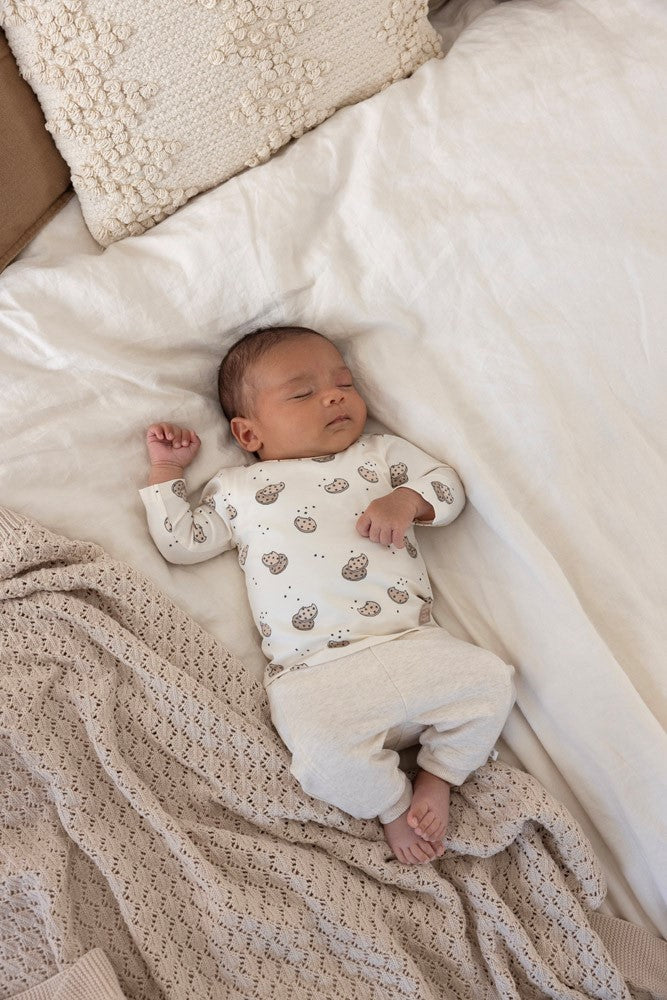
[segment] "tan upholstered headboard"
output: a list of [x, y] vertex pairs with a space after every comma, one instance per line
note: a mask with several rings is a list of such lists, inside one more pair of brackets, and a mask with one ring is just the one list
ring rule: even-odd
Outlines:
[[35, 95], [21, 76], [3, 32], [0, 30], [0, 270], [10, 263], [35, 235], [53, 216], [72, 195], [69, 170], [44, 126], [44, 117]]

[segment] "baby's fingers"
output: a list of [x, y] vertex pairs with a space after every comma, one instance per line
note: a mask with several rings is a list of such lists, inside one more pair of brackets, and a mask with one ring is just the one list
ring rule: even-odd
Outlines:
[[176, 428], [177, 432], [174, 437], [173, 446], [176, 450], [181, 447], [186, 448], [199, 442], [196, 433], [189, 429]]
[[174, 433], [174, 429], [172, 425], [167, 423], [154, 423], [148, 428], [147, 435], [147, 440], [172, 440]]
[[405, 545], [405, 530], [402, 525], [398, 527], [394, 527], [392, 531], [391, 542], [396, 548], [403, 548]]
[[358, 518], [356, 526], [358, 533], [364, 537], [368, 537], [369, 535], [370, 527], [372, 522], [370, 517], [365, 513]]

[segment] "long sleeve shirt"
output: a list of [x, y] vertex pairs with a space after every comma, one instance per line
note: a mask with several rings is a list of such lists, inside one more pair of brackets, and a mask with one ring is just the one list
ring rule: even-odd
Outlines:
[[170, 562], [184, 564], [199, 562], [236, 547], [254, 620], [262, 638], [262, 649], [269, 662], [265, 682], [270, 683], [284, 671], [331, 660], [417, 628], [430, 621], [431, 588], [413, 527], [407, 531], [404, 549], [374, 543], [358, 534], [355, 523], [372, 501], [403, 485], [417, 492], [434, 507], [435, 517], [428, 525], [446, 525], [462, 511], [466, 497], [457, 473], [406, 441], [391, 435], [364, 435], [342, 453], [314, 458], [274, 460], [220, 470], [205, 486], [198, 507], [190, 508], [183, 479], [146, 487], [139, 491], [147, 512], [149, 530], [159, 550]]

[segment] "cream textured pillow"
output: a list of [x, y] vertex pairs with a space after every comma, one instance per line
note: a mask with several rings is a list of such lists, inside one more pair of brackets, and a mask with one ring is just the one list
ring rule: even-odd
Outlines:
[[263, 162], [288, 141], [323, 121], [340, 107], [368, 97], [415, 70], [428, 59], [441, 54], [439, 37], [428, 21], [426, 0], [143, 0], [0, 0], [0, 17], [22, 72], [39, 97], [50, 130], [69, 167], [91, 235], [105, 246], [129, 234], [139, 234], [171, 214], [196, 193], [211, 188], [249, 166]]

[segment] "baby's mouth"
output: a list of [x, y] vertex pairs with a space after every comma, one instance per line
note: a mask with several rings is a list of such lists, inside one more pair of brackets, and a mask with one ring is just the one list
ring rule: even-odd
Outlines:
[[331, 426], [349, 420], [349, 416], [341, 414], [336, 417], [332, 420], [327, 423], [327, 426]]

